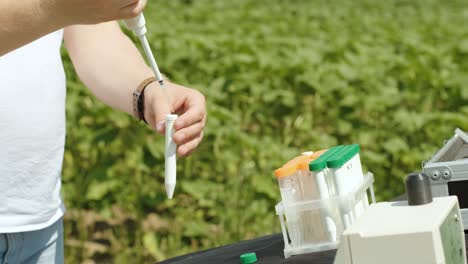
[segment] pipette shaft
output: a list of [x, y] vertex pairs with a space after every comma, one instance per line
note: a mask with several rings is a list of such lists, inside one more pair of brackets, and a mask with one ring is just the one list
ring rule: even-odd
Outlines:
[[174, 112], [172, 106], [172, 101], [170, 97], [166, 87], [165, 88], [163, 77], [160, 71], [154, 56], [152, 52], [146, 37], [147, 36], [143, 35], [139, 37], [139, 38], [144, 50], [146, 56], [155, 75], [162, 89], [165, 96], [165, 98], [169, 105], [171, 109], [170, 109], [172, 114]]
[[156, 61], [154, 57], [146, 37], [145, 35], [141, 35], [143, 36], [139, 36], [140, 41], [142, 45], [146, 56], [155, 75], [157, 79], [161, 86], [164, 86], [164, 82], [163, 77], [160, 71]]

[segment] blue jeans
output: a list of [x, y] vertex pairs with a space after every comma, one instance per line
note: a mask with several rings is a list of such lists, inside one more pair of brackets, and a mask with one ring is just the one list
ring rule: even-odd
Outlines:
[[51, 264], [58, 263], [62, 264], [64, 262], [63, 247], [63, 222], [61, 218], [57, 222], [46, 228], [39, 230], [24, 232], [0, 234], [0, 263], [3, 264]]

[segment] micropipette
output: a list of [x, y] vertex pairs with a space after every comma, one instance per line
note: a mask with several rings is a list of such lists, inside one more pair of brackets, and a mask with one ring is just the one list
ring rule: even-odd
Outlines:
[[146, 56], [166, 98], [167, 102], [171, 108], [171, 114], [166, 115], [165, 154], [165, 188], [169, 199], [172, 199], [176, 183], [176, 150], [177, 146], [172, 139], [174, 132], [173, 125], [178, 116], [173, 114], [172, 104], [168, 92], [165, 87], [163, 78], [152, 52], [146, 37], [146, 32], [147, 32], [145, 19], [143, 13], [141, 13], [134, 18], [130, 19], [124, 21], [127, 27], [139, 38], [144, 50]]

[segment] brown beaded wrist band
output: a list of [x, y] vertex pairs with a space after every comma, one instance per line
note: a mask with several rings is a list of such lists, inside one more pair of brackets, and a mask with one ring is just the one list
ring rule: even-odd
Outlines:
[[156, 81], [155, 77], [150, 77], [145, 79], [144, 79], [133, 93], [133, 114], [136, 119], [140, 121], [143, 120], [146, 124], [147, 122], [144, 116], [144, 91], [147, 86], [152, 83]]

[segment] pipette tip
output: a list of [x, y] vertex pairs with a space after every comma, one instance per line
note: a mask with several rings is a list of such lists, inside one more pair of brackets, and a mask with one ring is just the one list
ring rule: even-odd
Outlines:
[[174, 192], [175, 188], [175, 184], [166, 183], [165, 186], [167, 195], [169, 199], [172, 199], [173, 197]]

